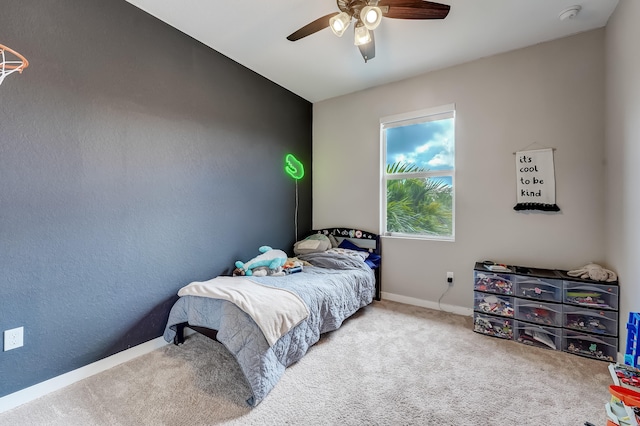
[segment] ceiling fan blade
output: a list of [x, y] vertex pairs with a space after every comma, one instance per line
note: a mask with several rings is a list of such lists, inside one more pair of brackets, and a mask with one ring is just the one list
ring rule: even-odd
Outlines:
[[359, 45], [358, 47], [361, 54], [365, 62], [365, 63], [369, 60], [373, 59], [375, 56], [375, 43], [374, 32], [370, 30], [370, 34], [371, 40], [369, 43], [363, 45]]
[[319, 18], [299, 29], [286, 38], [291, 41], [296, 41], [307, 36], [315, 33], [325, 28], [328, 28], [330, 24], [329, 22], [330, 18], [338, 14], [337, 11], [336, 13], [332, 13]]
[[378, 4], [379, 7], [388, 6], [389, 10], [382, 15], [387, 18], [404, 19], [445, 19], [450, 10], [450, 6], [443, 4], [428, 1], [418, 0], [380, 0]]

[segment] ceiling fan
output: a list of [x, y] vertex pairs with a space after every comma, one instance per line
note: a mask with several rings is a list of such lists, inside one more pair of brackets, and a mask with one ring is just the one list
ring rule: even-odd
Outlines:
[[354, 29], [354, 44], [358, 47], [365, 62], [375, 57], [375, 44], [373, 31], [380, 24], [382, 17], [400, 19], [414, 19], [418, 20], [431, 19], [443, 19], [449, 14], [450, 5], [421, 0], [337, 0], [337, 5], [340, 12], [331, 13], [315, 20], [299, 29], [286, 38], [291, 41], [295, 41], [317, 32], [329, 26], [338, 37], [342, 36], [352, 21], [355, 20]]

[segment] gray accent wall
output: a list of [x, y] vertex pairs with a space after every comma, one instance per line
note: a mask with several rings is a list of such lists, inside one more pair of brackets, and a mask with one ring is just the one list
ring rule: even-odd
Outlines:
[[[148, 15], [123, 0], [4, 0], [0, 17], [0, 42], [24, 54], [31, 64], [22, 74], [9, 75], [0, 87], [0, 331], [25, 326], [24, 347], [0, 353], [0, 397], [73, 370], [160, 336], [178, 289], [192, 281], [202, 281], [230, 271], [235, 260], [247, 260], [258, 254], [258, 246], [266, 244], [289, 251], [296, 238], [311, 229], [311, 162], [312, 104]], [[307, 175], [297, 185], [284, 171], [284, 156], [293, 152], [307, 167]], [[299, 202], [297, 231], [295, 227], [296, 190]]]

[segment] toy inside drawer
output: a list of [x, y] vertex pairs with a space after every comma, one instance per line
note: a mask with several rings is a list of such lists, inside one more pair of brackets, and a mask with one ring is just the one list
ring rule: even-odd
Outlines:
[[613, 337], [597, 336], [586, 334], [565, 329], [563, 339], [563, 351], [603, 361], [614, 362], [617, 356], [617, 349], [618, 339]]
[[577, 331], [614, 336], [618, 336], [618, 320], [617, 313], [613, 311], [582, 309], [566, 305], [563, 310], [563, 326]]
[[514, 334], [515, 338], [518, 342], [541, 348], [553, 350], [561, 350], [562, 334], [562, 329], [542, 326], [532, 324], [521, 321], [515, 321], [515, 330]]
[[513, 320], [508, 318], [496, 317], [475, 312], [474, 315], [474, 331], [483, 334], [504, 339], [513, 340]]
[[550, 279], [545, 279], [533, 277], [521, 276], [516, 276], [516, 288], [515, 295], [519, 297], [523, 297], [537, 300], [553, 302], [562, 302], [562, 292], [563, 284], [562, 280]]
[[515, 315], [516, 319], [530, 322], [546, 326], [562, 327], [562, 305], [558, 304], [544, 302], [540, 302], [523, 299], [515, 299]]
[[474, 291], [474, 311], [507, 317], [514, 317], [514, 298], [510, 296], [485, 293]]
[[618, 310], [618, 287], [613, 285], [584, 283], [569, 281], [564, 281], [564, 303], [582, 306], [593, 307], [603, 309]]
[[513, 279], [512, 275], [508, 274], [484, 273], [485, 272], [474, 271], [474, 290], [479, 291], [499, 294], [512, 295], [513, 293]]

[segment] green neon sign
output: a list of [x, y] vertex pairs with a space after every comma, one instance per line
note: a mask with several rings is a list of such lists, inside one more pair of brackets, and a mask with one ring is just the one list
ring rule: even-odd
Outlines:
[[285, 170], [292, 178], [297, 180], [301, 179], [304, 175], [304, 169], [303, 165], [295, 156], [291, 154], [287, 154], [285, 158]]

